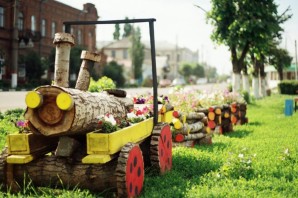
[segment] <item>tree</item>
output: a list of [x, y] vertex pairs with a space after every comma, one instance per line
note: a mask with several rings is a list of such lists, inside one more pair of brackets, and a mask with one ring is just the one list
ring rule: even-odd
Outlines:
[[117, 62], [113, 61], [112, 61], [107, 65], [105, 66], [103, 71], [103, 75], [108, 77], [112, 79], [116, 84], [117, 86], [121, 86], [125, 84], [125, 80], [123, 76], [123, 68], [122, 66], [117, 64]]
[[119, 40], [120, 38], [120, 25], [119, 24], [115, 24], [115, 30], [113, 34], [113, 36], [114, 40]]
[[26, 68], [26, 77], [30, 83], [39, 83], [40, 80], [42, 75], [44, 74], [44, 70], [42, 68], [41, 58], [40, 57], [37, 53], [33, 51], [29, 51], [27, 55], [24, 57], [24, 61]]
[[[133, 26], [129, 23], [125, 23], [124, 28], [124, 32], [122, 37], [124, 38], [128, 37], [132, 34], [133, 28]], [[129, 17], [124, 18], [127, 20], [128, 18]]]
[[189, 64], [183, 64], [179, 72], [179, 73], [185, 77], [185, 78], [189, 78], [193, 71], [193, 67]]
[[205, 71], [203, 66], [199, 64], [196, 64], [193, 69], [193, 73], [192, 71], [193, 75], [194, 75], [200, 78], [205, 77]]
[[145, 55], [144, 52], [145, 47], [144, 46], [141, 42], [141, 32], [139, 27], [137, 27], [135, 31], [133, 28], [133, 33], [130, 38], [131, 38], [132, 45], [130, 49], [129, 50], [131, 55], [133, 72], [134, 72], [134, 79], [138, 79], [140, 81], [142, 78], [142, 67]]
[[270, 50], [270, 54], [271, 54], [269, 62], [277, 71], [279, 76], [279, 78], [282, 82], [283, 78], [283, 70], [286, 68], [290, 67], [292, 61], [292, 57], [290, 56], [288, 51], [284, 49], [276, 47], [277, 46], [272, 46], [272, 48]]
[[233, 91], [240, 91], [240, 73], [245, 65], [245, 58], [251, 46], [260, 46], [264, 45], [268, 42], [268, 38], [272, 38], [273, 36], [280, 36], [279, 34], [282, 29], [279, 25], [285, 21], [285, 12], [281, 15], [277, 15], [277, 6], [273, 0], [262, 1], [256, 0], [249, 1], [245, 0], [211, 0], [212, 7], [210, 12], [207, 13], [208, 21], [210, 21], [214, 28], [211, 38], [219, 44], [223, 44], [229, 47], [231, 54], [231, 59], [233, 67]]

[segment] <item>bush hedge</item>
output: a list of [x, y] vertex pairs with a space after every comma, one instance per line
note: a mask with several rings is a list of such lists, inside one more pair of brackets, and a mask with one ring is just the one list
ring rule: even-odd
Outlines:
[[278, 85], [278, 87], [280, 94], [286, 94], [293, 95], [298, 94], [298, 81], [294, 80], [287, 80], [280, 82]]

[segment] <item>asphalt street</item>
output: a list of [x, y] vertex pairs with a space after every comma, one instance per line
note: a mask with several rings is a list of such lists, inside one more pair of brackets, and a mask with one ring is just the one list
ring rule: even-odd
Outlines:
[[[26, 108], [25, 99], [25, 97], [28, 92], [29, 91], [0, 91], [0, 112], [4, 112], [10, 109], [21, 108]], [[223, 90], [227, 88], [227, 84], [202, 84], [200, 85], [191, 85], [185, 86], [185, 89], [192, 90], [210, 91], [210, 92], [219, 90]], [[153, 94], [153, 89], [151, 88], [130, 88], [124, 90], [127, 92], [128, 96], [133, 96], [142, 95], [140, 94], [148, 95]], [[165, 88], [158, 88], [158, 95], [166, 95], [171, 92], [172, 92], [176, 91], [172, 87], [169, 87]]]

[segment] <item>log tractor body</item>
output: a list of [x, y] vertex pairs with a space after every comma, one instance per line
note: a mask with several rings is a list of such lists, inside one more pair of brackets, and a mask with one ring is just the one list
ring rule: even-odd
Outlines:
[[136, 19], [132, 20], [101, 21], [89, 22], [65, 22], [67, 32], [72, 24], [80, 25], [149, 22], [150, 29], [152, 57], [152, 66], [154, 85], [154, 116], [145, 120], [111, 133], [106, 133], [96, 130], [98, 122], [97, 115], [111, 114], [118, 118], [123, 118], [134, 107], [133, 100], [124, 96], [119, 97], [115, 94], [107, 92], [101, 93], [91, 93], [87, 91], [90, 77], [90, 68], [94, 62], [100, 62], [100, 55], [83, 50], [81, 58], [83, 59], [77, 83], [75, 88], [68, 88], [69, 50], [74, 43], [72, 34], [64, 33], [56, 33], [54, 41], [56, 48], [55, 71], [54, 84], [41, 86], [28, 93], [26, 97], [27, 108], [24, 116], [29, 122], [29, 131], [25, 133], [11, 134], [7, 136], [7, 149], [3, 151], [0, 160], [0, 183], [2, 187], [16, 192], [22, 184], [30, 179], [35, 186], [64, 186], [85, 188], [96, 191], [102, 191], [106, 189], [116, 189], [118, 197], [134, 197], [141, 194], [144, 178], [144, 166], [154, 166], [162, 173], [170, 170], [172, 166], [172, 136], [169, 124], [172, 119], [172, 111], [160, 113], [157, 103], [157, 90], [153, 23], [155, 19]]

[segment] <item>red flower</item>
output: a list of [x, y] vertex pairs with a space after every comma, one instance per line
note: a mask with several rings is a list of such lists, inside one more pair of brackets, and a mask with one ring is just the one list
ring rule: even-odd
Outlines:
[[137, 115], [142, 115], [144, 113], [140, 110], [137, 110], [136, 115], [139, 116]]

